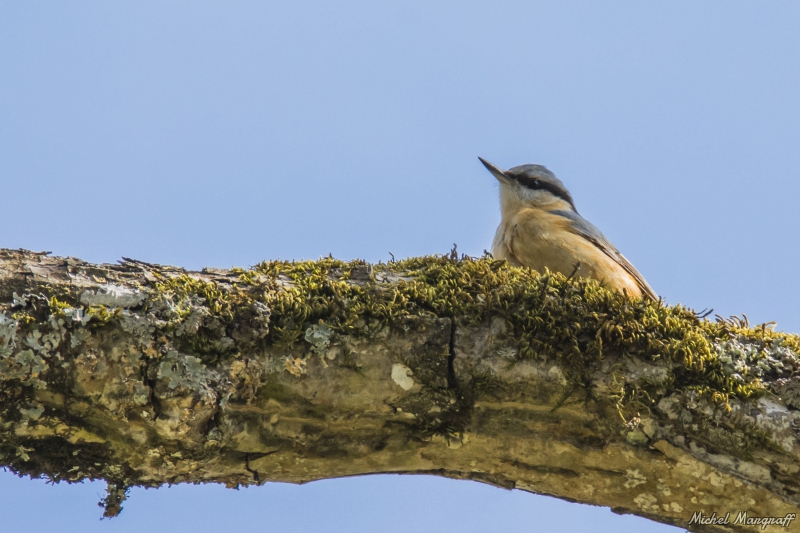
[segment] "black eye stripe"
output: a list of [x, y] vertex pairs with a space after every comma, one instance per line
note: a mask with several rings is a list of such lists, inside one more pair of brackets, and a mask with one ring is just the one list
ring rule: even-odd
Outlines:
[[572, 197], [566, 189], [554, 183], [522, 175], [507, 173], [508, 176], [512, 178], [525, 187], [532, 190], [545, 190], [567, 202], [575, 209]]

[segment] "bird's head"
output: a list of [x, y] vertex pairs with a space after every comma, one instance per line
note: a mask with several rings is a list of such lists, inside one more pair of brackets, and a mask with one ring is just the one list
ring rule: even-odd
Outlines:
[[561, 181], [550, 171], [542, 165], [528, 164], [517, 166], [505, 171], [479, 157], [480, 161], [500, 183], [501, 210], [504, 212], [513, 211], [526, 207], [535, 207], [549, 209], [569, 209], [576, 211], [572, 197]]

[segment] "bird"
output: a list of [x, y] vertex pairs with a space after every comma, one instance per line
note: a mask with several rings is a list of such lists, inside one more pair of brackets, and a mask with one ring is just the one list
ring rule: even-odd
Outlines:
[[500, 183], [500, 198], [501, 220], [496, 232], [491, 252], [494, 259], [507, 261], [510, 266], [527, 267], [542, 273], [546, 269], [569, 276], [594, 279], [611, 288], [633, 297], [657, 300], [657, 295], [643, 277], [597, 228], [579, 214], [571, 195], [562, 182], [543, 165], [526, 164], [503, 170], [479, 157], [480, 161]]

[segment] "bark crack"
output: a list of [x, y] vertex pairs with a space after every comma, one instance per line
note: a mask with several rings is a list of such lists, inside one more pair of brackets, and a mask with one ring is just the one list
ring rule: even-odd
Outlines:
[[[250, 454], [246, 452], [245, 457], [245, 470], [251, 473], [255, 482], [258, 483], [260, 482], [260, 477], [258, 471], [254, 470], [250, 468], [249, 458]], [[267, 455], [269, 454], [264, 454]]]
[[447, 381], [448, 389], [457, 389], [458, 385], [454, 367], [455, 355], [456, 325], [455, 317], [450, 317], [450, 328], [449, 351], [447, 366], [447, 372], [448, 370]]

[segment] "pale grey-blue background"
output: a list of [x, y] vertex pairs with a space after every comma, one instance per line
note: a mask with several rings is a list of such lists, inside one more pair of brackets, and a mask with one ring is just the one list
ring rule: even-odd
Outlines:
[[[0, 178], [4, 217], [0, 230], [0, 246], [43, 250], [108, 263], [124, 256], [194, 268], [247, 266], [268, 258], [360, 257], [371, 261], [448, 251], [455, 241], [460, 251], [479, 256], [489, 246], [498, 217], [496, 183], [475, 158], [480, 155], [503, 167], [532, 162], [547, 164], [569, 187], [582, 214], [599, 226], [669, 302], [714, 308], [723, 315], [745, 312], [754, 321], [778, 320], [778, 328], [800, 332], [796, 198], [800, 189], [800, 6], [795, 2], [592, 1], [510, 2], [139, 2], [3, 2], [0, 6]], [[602, 531], [679, 531], [608, 511], [475, 484], [428, 478], [382, 476], [326, 481], [300, 487], [277, 485], [234, 491], [208, 486], [134, 491], [120, 518], [98, 522], [101, 484], [51, 486], [0, 474], [0, 509], [3, 529], [11, 531], [240, 531]]]

